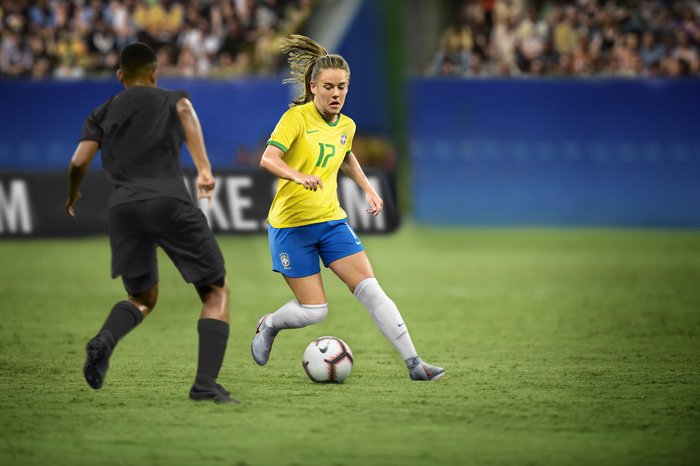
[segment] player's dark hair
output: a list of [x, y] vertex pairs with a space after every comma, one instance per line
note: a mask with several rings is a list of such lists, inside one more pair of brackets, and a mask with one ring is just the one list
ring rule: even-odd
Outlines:
[[157, 57], [155, 51], [148, 45], [139, 42], [128, 45], [121, 51], [120, 58], [120, 68], [126, 79], [147, 75], [157, 68]]
[[291, 77], [284, 80], [284, 83], [298, 83], [304, 85], [304, 92], [292, 101], [293, 105], [302, 105], [314, 99], [310, 86], [311, 81], [317, 82], [321, 71], [327, 69], [340, 69], [346, 71], [349, 81], [350, 75], [350, 69], [348, 63], [342, 56], [335, 54], [329, 54], [327, 50], [315, 41], [303, 35], [295, 34], [282, 40], [282, 52], [287, 55], [291, 70]]

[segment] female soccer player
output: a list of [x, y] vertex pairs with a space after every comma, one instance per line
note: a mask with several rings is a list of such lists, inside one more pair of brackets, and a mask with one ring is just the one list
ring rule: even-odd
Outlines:
[[253, 358], [259, 366], [266, 364], [276, 335], [283, 329], [300, 328], [322, 321], [327, 315], [328, 305], [320, 273], [319, 258], [342, 280], [365, 307], [384, 336], [390, 340], [406, 363], [411, 380], [438, 380], [444, 376], [444, 369], [426, 363], [418, 356], [398, 308], [378, 284], [361, 242], [348, 223], [346, 214], [340, 206], [337, 194], [337, 176], [339, 168], [364, 190], [369, 207], [367, 212], [375, 216], [381, 214], [383, 202], [369, 182], [351, 149], [356, 127], [352, 119], [340, 113], [348, 91], [350, 72], [348, 63], [340, 55], [330, 54], [318, 43], [302, 35], [293, 35], [283, 42], [282, 51], [288, 55], [292, 76], [284, 82], [298, 82], [304, 85], [304, 93], [293, 101], [292, 107], [281, 117], [268, 142], [261, 160], [261, 166], [279, 178], [277, 190], [268, 215], [269, 240], [274, 271], [281, 273], [296, 297], [274, 312], [260, 317], [251, 347]]

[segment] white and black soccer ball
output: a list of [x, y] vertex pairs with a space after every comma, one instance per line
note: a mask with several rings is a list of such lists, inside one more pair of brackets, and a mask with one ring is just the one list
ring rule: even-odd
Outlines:
[[351, 373], [354, 362], [352, 352], [347, 344], [339, 338], [331, 336], [325, 336], [316, 339], [309, 344], [304, 352], [302, 362], [305, 372], [312, 381], [322, 383], [343, 383]]

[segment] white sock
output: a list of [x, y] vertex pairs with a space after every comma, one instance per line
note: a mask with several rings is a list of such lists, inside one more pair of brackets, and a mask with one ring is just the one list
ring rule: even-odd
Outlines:
[[384, 292], [374, 277], [370, 277], [360, 282], [355, 289], [354, 296], [365, 306], [376, 325], [385, 337], [390, 340], [404, 361], [417, 356], [416, 351], [402, 317], [396, 305]]
[[328, 304], [306, 305], [302, 305], [295, 299], [289, 301], [268, 317], [265, 323], [271, 327], [277, 330], [295, 328], [300, 328], [320, 322], [326, 318], [328, 311]]

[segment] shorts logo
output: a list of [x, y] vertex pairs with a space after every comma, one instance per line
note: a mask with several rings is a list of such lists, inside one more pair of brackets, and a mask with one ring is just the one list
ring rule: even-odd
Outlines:
[[345, 144], [347, 140], [347, 135], [343, 133], [340, 139], [340, 144], [343, 145]]
[[282, 265], [285, 270], [291, 269], [291, 263], [288, 255], [285, 251], [279, 255], [279, 257]]

